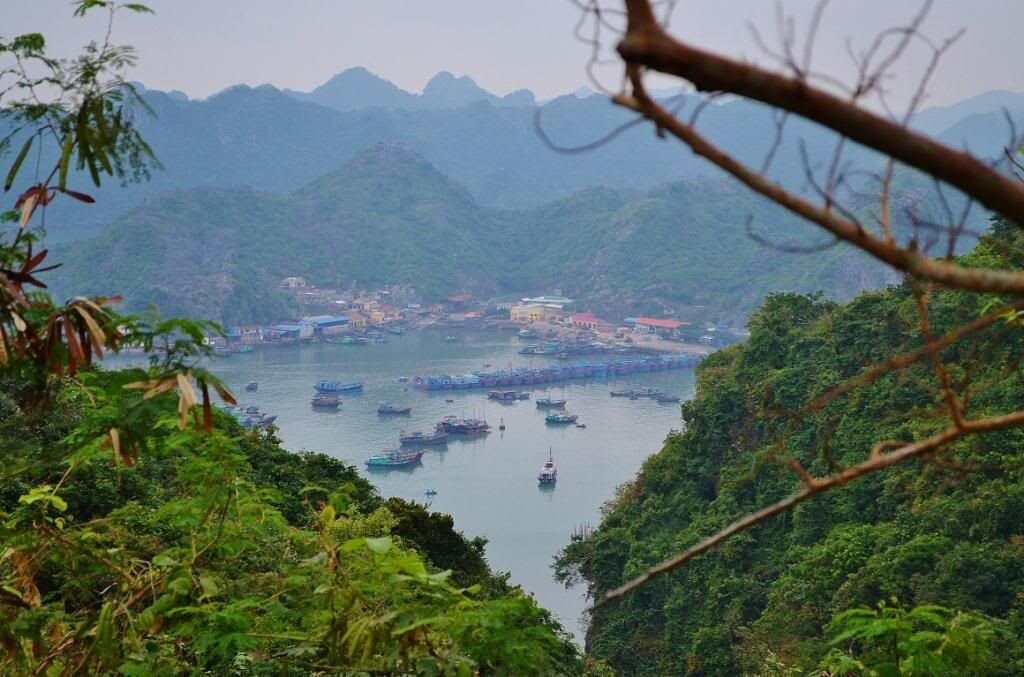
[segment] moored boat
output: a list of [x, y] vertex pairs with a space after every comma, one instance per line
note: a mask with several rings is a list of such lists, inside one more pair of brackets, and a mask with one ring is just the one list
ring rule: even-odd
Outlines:
[[379, 454], [370, 457], [366, 462], [367, 466], [373, 468], [385, 468], [407, 466], [419, 462], [425, 452], [424, 450], [407, 451], [403, 451], [396, 449], [388, 449]]
[[325, 394], [321, 393], [314, 396], [311, 401], [311, 405], [316, 408], [330, 408], [337, 409], [341, 403], [341, 400], [335, 395]]
[[447, 416], [438, 424], [446, 433], [458, 435], [472, 435], [485, 434], [490, 432], [490, 427], [485, 420], [475, 419], [458, 418], [454, 416]]
[[253, 392], [258, 390], [258, 383], [256, 382], [249, 382], [246, 386], [246, 391]]
[[401, 432], [399, 438], [401, 446], [422, 446], [441, 445], [446, 444], [449, 433], [439, 427], [432, 433], [427, 434], [417, 431], [409, 433]]
[[554, 399], [547, 397], [543, 398], [539, 398], [535, 400], [536, 406], [539, 408], [564, 408], [567, 402], [567, 399]]
[[395, 415], [406, 415], [411, 413], [411, 406], [400, 406], [392, 404], [391, 403], [383, 401], [379, 403], [377, 410], [378, 414]]
[[543, 485], [546, 484], [554, 484], [557, 480], [557, 468], [553, 460], [553, 455], [551, 450], [549, 447], [549, 458], [542, 467], [538, 475], [538, 482]]
[[360, 382], [345, 383], [331, 379], [322, 379], [313, 387], [317, 392], [324, 393], [335, 393], [361, 391], [365, 385]]
[[569, 414], [562, 412], [558, 413], [554, 413], [548, 414], [545, 418], [546, 423], [553, 424], [568, 424], [575, 423], [578, 417], [576, 414]]

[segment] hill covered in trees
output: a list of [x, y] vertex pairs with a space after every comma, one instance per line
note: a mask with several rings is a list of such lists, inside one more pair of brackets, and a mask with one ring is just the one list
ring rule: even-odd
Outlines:
[[[668, 143], [641, 127], [629, 128], [587, 153], [568, 155], [552, 151], [537, 132], [538, 124], [560, 147], [592, 143], [634, 118], [602, 96], [563, 96], [539, 104], [526, 94], [498, 97], [483, 90], [470, 80], [440, 73], [422, 94], [411, 94], [362, 69], [349, 69], [310, 93], [286, 92], [270, 86], [234, 86], [203, 100], [191, 100], [180, 93], [143, 90], [141, 96], [153, 114], [137, 109], [133, 119], [163, 166], [145, 183], [95, 189], [96, 204], [54, 203], [47, 218], [49, 241], [80, 239], [149, 199], [176, 190], [194, 188], [247, 188], [285, 196], [345, 164], [365, 149], [386, 140], [408, 144], [442, 172], [466, 188], [478, 203], [490, 208], [530, 209], [599, 185], [619, 190], [645, 191], [667, 182], [720, 176], [677, 143]], [[759, 167], [774, 142], [776, 124], [770, 110], [752, 102], [723, 100], [707, 106], [700, 114], [701, 130], [740, 160]], [[1019, 100], [1008, 96], [971, 99], [959, 106], [922, 112], [922, 123], [936, 136], [959, 123], [948, 138], [954, 144], [966, 143], [976, 152], [992, 152], [992, 136], [1006, 137], [1003, 124], [978, 125], [965, 117], [987, 114], [1001, 116], [1002, 105], [1019, 112]], [[798, 189], [807, 190], [801, 144], [810, 158], [830, 157], [836, 138], [816, 125], [791, 119], [772, 166], [771, 177]], [[845, 158], [854, 165], [877, 170], [878, 158], [850, 145]], [[701, 99], [685, 96], [677, 102], [685, 113], [695, 111]], [[71, 185], [89, 186], [89, 175], [71, 173]], [[29, 185], [16, 183], [16, 191]]]
[[466, 189], [442, 174], [423, 157], [403, 144], [383, 143], [366, 150], [345, 165], [285, 197], [257, 191], [208, 188], [177, 191], [150, 201], [118, 219], [94, 239], [65, 247], [65, 265], [55, 273], [55, 289], [94, 293], [122, 293], [130, 310], [156, 303], [166, 313], [242, 322], [287, 317], [292, 311], [275, 289], [280, 278], [297, 274], [321, 286], [412, 284], [430, 301], [465, 288], [484, 294], [541, 292], [555, 287], [609, 310], [658, 312], [687, 305], [706, 305], [721, 319], [737, 320], [772, 290], [826, 291], [842, 299], [888, 280], [882, 268], [842, 247], [813, 258], [764, 246], [746, 235], [747, 225], [766, 239], [784, 245], [813, 232], [782, 210], [722, 180], [696, 179], [642, 192], [595, 189], [535, 209], [509, 212], [481, 206]]
[[[944, 451], [905, 462], [819, 496], [734, 537], [673, 573], [653, 580], [624, 599], [599, 608], [592, 616], [587, 643], [589, 653], [607, 660], [620, 675], [820, 674], [814, 668], [842, 664], [826, 674], [1019, 674], [1024, 667], [1024, 588], [1022, 432], [1017, 428], [957, 442]], [[862, 294], [843, 306], [811, 296], [774, 294], [751, 316], [749, 341], [711, 355], [700, 365], [696, 398], [682, 406], [685, 430], [668, 438], [662, 450], [646, 461], [636, 480], [620, 488], [592, 537], [566, 546], [556, 567], [566, 583], [583, 583], [596, 598], [733, 522], [798, 490], [803, 482], [786, 461], [792, 458], [816, 478], [863, 461], [880, 440], [917, 440], [941, 427], [942, 394], [928, 359], [863, 379], [868, 367], [920, 348], [922, 340], [910, 284]], [[993, 617], [997, 656], [965, 655], [961, 641], [970, 634], [971, 624], [920, 636], [921, 644], [972, 667], [954, 669], [945, 664], [874, 673], [851, 661], [872, 655], [870, 632], [836, 643], [830, 625], [837, 614], [884, 603], [891, 626], [871, 626], [902, 652], [914, 631], [926, 632], [897, 611], [901, 606], [949, 608]], [[1016, 318], [1007, 314], [1002, 321], [942, 350], [953, 384], [971, 386], [966, 415], [975, 418], [1016, 410], [1024, 390], [1015, 372], [1024, 350]], [[1020, 269], [1023, 240], [1017, 228], [1000, 223], [963, 264]], [[929, 304], [935, 337], [986, 313], [982, 298], [954, 291], [935, 293]], [[818, 399], [858, 375], [861, 385], [839, 399]], [[986, 358], [966, 366], [982, 350]], [[937, 609], [931, 620], [941, 625]]]

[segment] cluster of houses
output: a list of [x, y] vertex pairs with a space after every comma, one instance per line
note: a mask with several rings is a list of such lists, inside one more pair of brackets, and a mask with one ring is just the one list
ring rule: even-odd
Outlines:
[[440, 303], [424, 306], [413, 288], [401, 286], [361, 292], [341, 291], [310, 286], [302, 277], [288, 277], [281, 281], [280, 288], [293, 295], [300, 310], [301, 319], [264, 326], [241, 326], [231, 330], [227, 342], [237, 344], [304, 341], [346, 334], [373, 334], [373, 329], [417, 326], [430, 323], [452, 327], [471, 327], [502, 320], [525, 327], [533, 324], [552, 325], [614, 339], [648, 336], [721, 345], [725, 336], [713, 326], [695, 326], [690, 323], [668, 318], [638, 317], [626, 318], [620, 322], [609, 322], [588, 311], [575, 311], [575, 300], [557, 293], [508, 301], [486, 302], [478, 301], [469, 293], [454, 294]]
[[[620, 323], [614, 323], [603, 320], [592, 312], [573, 312], [574, 299], [561, 296], [541, 296], [521, 299], [518, 303], [509, 305], [509, 318], [516, 323], [526, 325], [537, 323], [546, 323], [570, 327], [574, 329], [612, 337], [621, 338], [629, 333], [656, 335], [662, 338], [673, 339], [691, 338], [694, 328], [691, 323], [667, 318], [637, 317], [626, 318]], [[709, 344], [715, 343], [717, 337], [705, 334], [699, 337], [700, 341]], [[714, 332], [714, 327], [705, 327], [704, 332]]]

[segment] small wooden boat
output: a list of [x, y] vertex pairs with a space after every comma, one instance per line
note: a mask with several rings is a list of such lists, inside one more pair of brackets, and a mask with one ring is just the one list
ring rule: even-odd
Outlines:
[[407, 466], [419, 462], [426, 450], [404, 451], [394, 449], [389, 450], [385, 450], [380, 454], [372, 456], [366, 461], [366, 465], [371, 468], [387, 468]]
[[251, 382], [246, 385], [246, 391], [252, 392], [258, 390], [258, 383], [256, 382]]
[[407, 415], [411, 413], [411, 406], [399, 406], [383, 401], [379, 403], [377, 410], [378, 414], [387, 415]]
[[536, 406], [539, 408], [564, 408], [567, 402], [567, 399], [553, 399], [546, 397], [544, 398], [539, 398], [535, 400]]
[[551, 424], [568, 424], [575, 423], [578, 417], [576, 414], [569, 414], [562, 412], [549, 414], [545, 418], [546, 423]]
[[335, 395], [321, 393], [314, 396], [311, 401], [311, 405], [316, 408], [329, 408], [336, 409], [340, 406], [341, 402], [340, 398], [336, 395]]
[[581, 422], [577, 422], [576, 424], [576, 428], [580, 429], [584, 429], [586, 428], [586, 424]]

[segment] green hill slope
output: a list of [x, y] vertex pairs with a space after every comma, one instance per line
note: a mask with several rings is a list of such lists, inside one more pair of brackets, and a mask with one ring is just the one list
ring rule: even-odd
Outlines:
[[414, 285], [428, 302], [464, 288], [482, 296], [494, 293], [535, 293], [558, 287], [611, 315], [635, 311], [668, 311], [694, 305], [709, 306], [709, 316], [736, 321], [772, 290], [824, 291], [841, 298], [887, 281], [885, 270], [842, 248], [814, 256], [788, 254], [757, 242], [746, 235], [746, 222], [773, 242], [820, 241], [820, 237], [775, 206], [725, 181], [694, 180], [635, 194], [596, 188], [531, 211], [500, 211], [479, 206], [466, 189], [450, 180], [408, 146], [383, 142], [363, 152], [342, 167], [284, 198], [251, 190], [201, 189], [172, 192], [118, 219], [93, 240], [64, 246], [66, 265], [57, 275], [56, 287], [103, 294], [122, 289], [130, 309], [156, 303], [166, 313], [215, 318], [228, 323], [269, 320], [291, 314], [274, 288], [281, 278], [298, 274], [319, 285], [366, 287], [398, 283]]
[[[630, 597], [596, 611], [587, 637], [590, 652], [609, 661], [619, 675], [811, 674], [829, 647], [824, 628], [836, 612], [898, 598], [906, 606], [930, 604], [984, 613], [1007, 620], [1001, 671], [984, 674], [1020, 674], [1024, 649], [1019, 643], [1024, 615], [1024, 551], [1019, 544], [1024, 522], [1021, 430], [1017, 429], [957, 443], [943, 459], [952, 463], [978, 463], [982, 469], [964, 473], [915, 459], [825, 494], [733, 538], [674, 573], [654, 580]], [[913, 440], [931, 433], [936, 425], [928, 415], [940, 400], [926, 359], [904, 374], [889, 374], [822, 409], [795, 418], [777, 415], [779, 411], [798, 411], [811, 400], [874, 364], [921, 345], [913, 298], [906, 286], [862, 295], [843, 306], [797, 295], [772, 296], [750, 319], [750, 340], [709, 357], [700, 368], [696, 399], [682, 406], [686, 432], [668, 437], [664, 448], [645, 463], [636, 480], [621, 488], [592, 538], [568, 545], [558, 564], [559, 575], [569, 582], [584, 582], [593, 596], [605, 593], [743, 516], [795, 492], [801, 482], [778, 455], [787, 452], [817, 476], [864, 461], [877, 440]], [[1022, 358], [1020, 332], [993, 343], [1002, 328], [994, 327], [946, 351], [947, 362], [969, 361], [985, 345], [968, 416], [976, 418], [1017, 409], [1023, 393], [1019, 380], [1002, 375]], [[933, 297], [931, 315], [936, 337], [982, 314], [982, 300], [950, 291]], [[989, 264], [1021, 266], [1004, 258], [1005, 241], [972, 253]], [[1020, 252], [1019, 233], [1011, 248]]]

